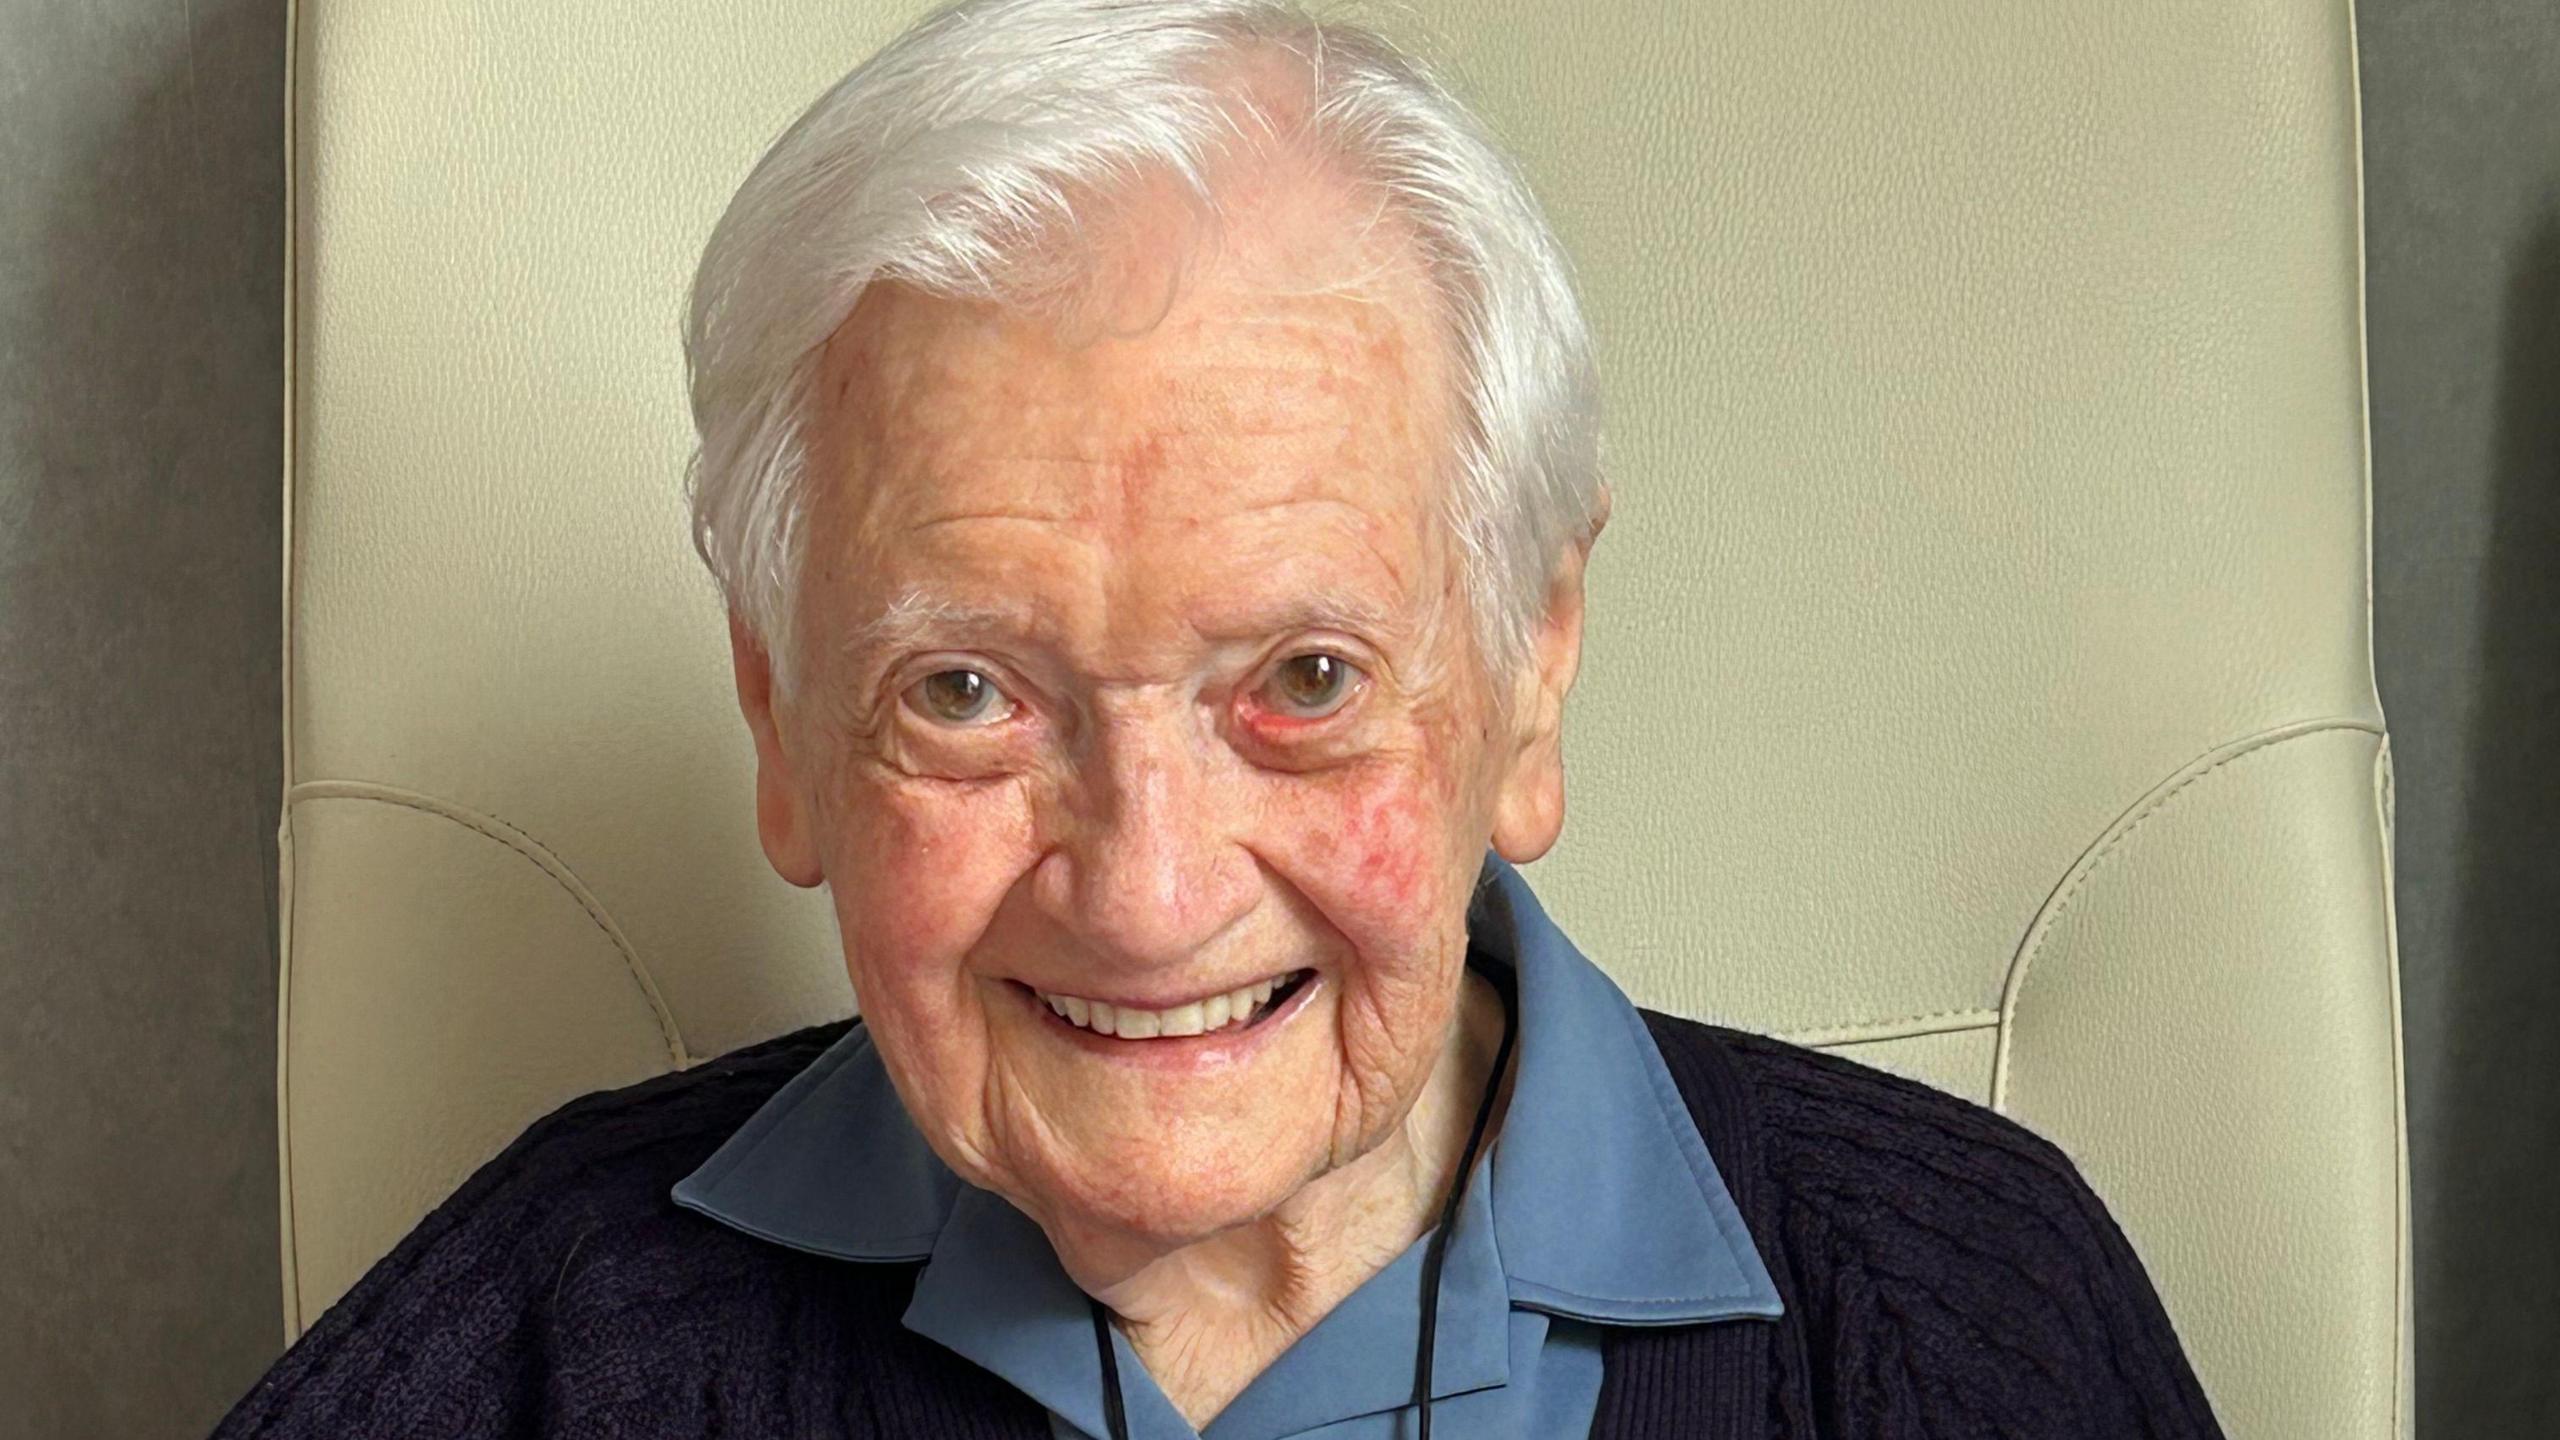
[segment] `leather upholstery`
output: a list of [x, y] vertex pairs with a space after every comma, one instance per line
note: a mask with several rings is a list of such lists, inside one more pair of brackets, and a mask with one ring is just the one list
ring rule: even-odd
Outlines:
[[[2409, 1432], [2406, 1164], [2390, 893], [2390, 756], [2371, 670], [2356, 86], [2346, 0], [1877, 7], [1850, 0], [1729, 0], [1713, 5], [1436, 0], [1420, 5], [1463, 88], [1523, 157], [1581, 270], [1609, 381], [1615, 516], [1594, 560], [1586, 670], [1569, 719], [1570, 825], [1530, 878], [1565, 927], [1643, 1003], [1816, 1044], [2002, 1107], [2071, 1151], [2144, 1254], [2231, 1435], [2328, 1440]], [[675, 318], [701, 240], [766, 140], [918, 8], [901, 0], [302, 2], [293, 29], [284, 947], [279, 1068], [286, 1328], [297, 1333], [471, 1169], [547, 1108], [851, 1009], [826, 903], [773, 877], [753, 839], [750, 747], [731, 695], [718, 602], [689, 549], [678, 479], [689, 441]]]

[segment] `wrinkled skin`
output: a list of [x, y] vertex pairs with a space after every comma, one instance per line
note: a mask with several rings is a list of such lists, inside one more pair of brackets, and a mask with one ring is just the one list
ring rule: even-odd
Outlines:
[[[812, 447], [820, 491], [800, 603], [802, 686], [777, 705], [765, 656], [743, 624], [731, 627], [740, 697], [757, 742], [759, 827], [771, 863], [795, 885], [828, 883], [866, 1022], [906, 1105], [942, 1159], [1040, 1222], [1075, 1281], [1116, 1310], [1152, 1374], [1202, 1424], [1288, 1344], [1434, 1222], [1502, 1028], [1499, 1000], [1463, 968], [1466, 902], [1486, 846], [1524, 863], [1552, 845], [1563, 813], [1557, 725], [1579, 652], [1582, 549], [1566, 557], [1536, 655], [1499, 695], [1474, 646], [1453, 540], [1438, 514], [1452, 364], [1401, 234], [1310, 167], [1266, 160], [1220, 182], [1233, 219], [1220, 246], [1190, 249], [1176, 205], [1129, 199], [1092, 283], [1106, 332], [1081, 344], [1023, 312], [874, 284], [826, 349], [826, 425]], [[1169, 1069], [1101, 1055], [1010, 982], [1092, 997], [1198, 994], [1306, 966], [1314, 991], [1234, 1063]], [[1338, 708], [1309, 716], [1281, 667], [1314, 651], [1354, 667]], [[928, 675], [967, 670], [995, 693], [964, 723], [935, 710]], [[946, 608], [905, 628], [870, 625], [911, 592]], [[1362, 277], [1358, 294], [1298, 294], [1346, 276]], [[1168, 252], [1190, 256], [1168, 309]]]

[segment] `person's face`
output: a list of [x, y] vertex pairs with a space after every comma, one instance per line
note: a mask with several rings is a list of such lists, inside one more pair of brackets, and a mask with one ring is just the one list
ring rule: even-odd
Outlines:
[[[1404, 1117], [1442, 1048], [1463, 967], [1466, 904], [1487, 843], [1522, 861], [1551, 844], [1561, 805], [1551, 710], [1527, 684], [1509, 726], [1479, 660], [1438, 486], [1450, 442], [1449, 363], [1418, 272], [1398, 244], [1344, 241], [1360, 220], [1311, 184], [1275, 181], [1238, 201], [1227, 245], [1200, 258], [1154, 326], [1073, 346], [1017, 312], [875, 284], [826, 350], [821, 381], [829, 408], [800, 606], [802, 686], [776, 716], [754, 642], [737, 629], [740, 687], [760, 748], [759, 818], [769, 856], [788, 879], [830, 886], [855, 991], [887, 1068], [924, 1135], [954, 1171], [1041, 1218], [1182, 1244], [1265, 1214], [1311, 1179], [1368, 1152]], [[1143, 323], [1165, 291], [1135, 220], [1114, 279]], [[1380, 265], [1358, 296], [1281, 292]], [[1097, 1033], [1093, 1002], [1113, 1005], [1116, 1035]]]

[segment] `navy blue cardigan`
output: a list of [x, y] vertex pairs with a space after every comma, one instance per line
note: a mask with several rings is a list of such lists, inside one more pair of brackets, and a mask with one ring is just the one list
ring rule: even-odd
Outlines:
[[[901, 1324], [917, 1266], [844, 1263], [760, 1243], [671, 1204], [667, 1192], [856, 1019], [808, 1028], [639, 1085], [577, 1099], [534, 1125], [414, 1229], [276, 1363], [220, 1424], [214, 1440], [352, 1440], [356, 1437], [592, 1437], [940, 1440], [1048, 1440], [1039, 1404]], [[1834, 1057], [1645, 1010], [1644, 1017], [1781, 1291], [1782, 1318], [1610, 1330], [1593, 1436], [1735, 1440], [2218, 1437], [2221, 1433], [2141, 1264], [2099, 1200], [2058, 1149], [1989, 1110]]]

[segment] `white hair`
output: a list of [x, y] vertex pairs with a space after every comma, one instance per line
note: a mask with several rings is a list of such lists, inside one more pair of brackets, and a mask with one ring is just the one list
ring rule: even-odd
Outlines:
[[1561, 558], [1600, 518], [1599, 396], [1589, 337], [1564, 256], [1518, 168], [1424, 64], [1365, 27], [1315, 17], [1291, 0], [963, 0], [935, 11], [833, 85], [772, 143], [735, 195], [706, 245], [689, 297], [684, 343], [698, 444], [686, 473], [695, 544], [729, 604], [768, 651], [781, 692], [795, 689], [794, 608], [809, 524], [808, 447], [821, 353], [871, 281], [885, 277], [937, 294], [1025, 303], [1056, 286], [1041, 264], [1039, 237], [1075, 233], [1077, 198], [1140, 176], [1171, 176], [1215, 213], [1206, 168], [1251, 102], [1219, 87], [1220, 63], [1263, 53], [1294, 57], [1308, 104], [1299, 139], [1374, 191], [1421, 251], [1457, 365], [1456, 437], [1441, 503], [1456, 540], [1479, 647], [1494, 675], [1510, 675], [1527, 654]]

